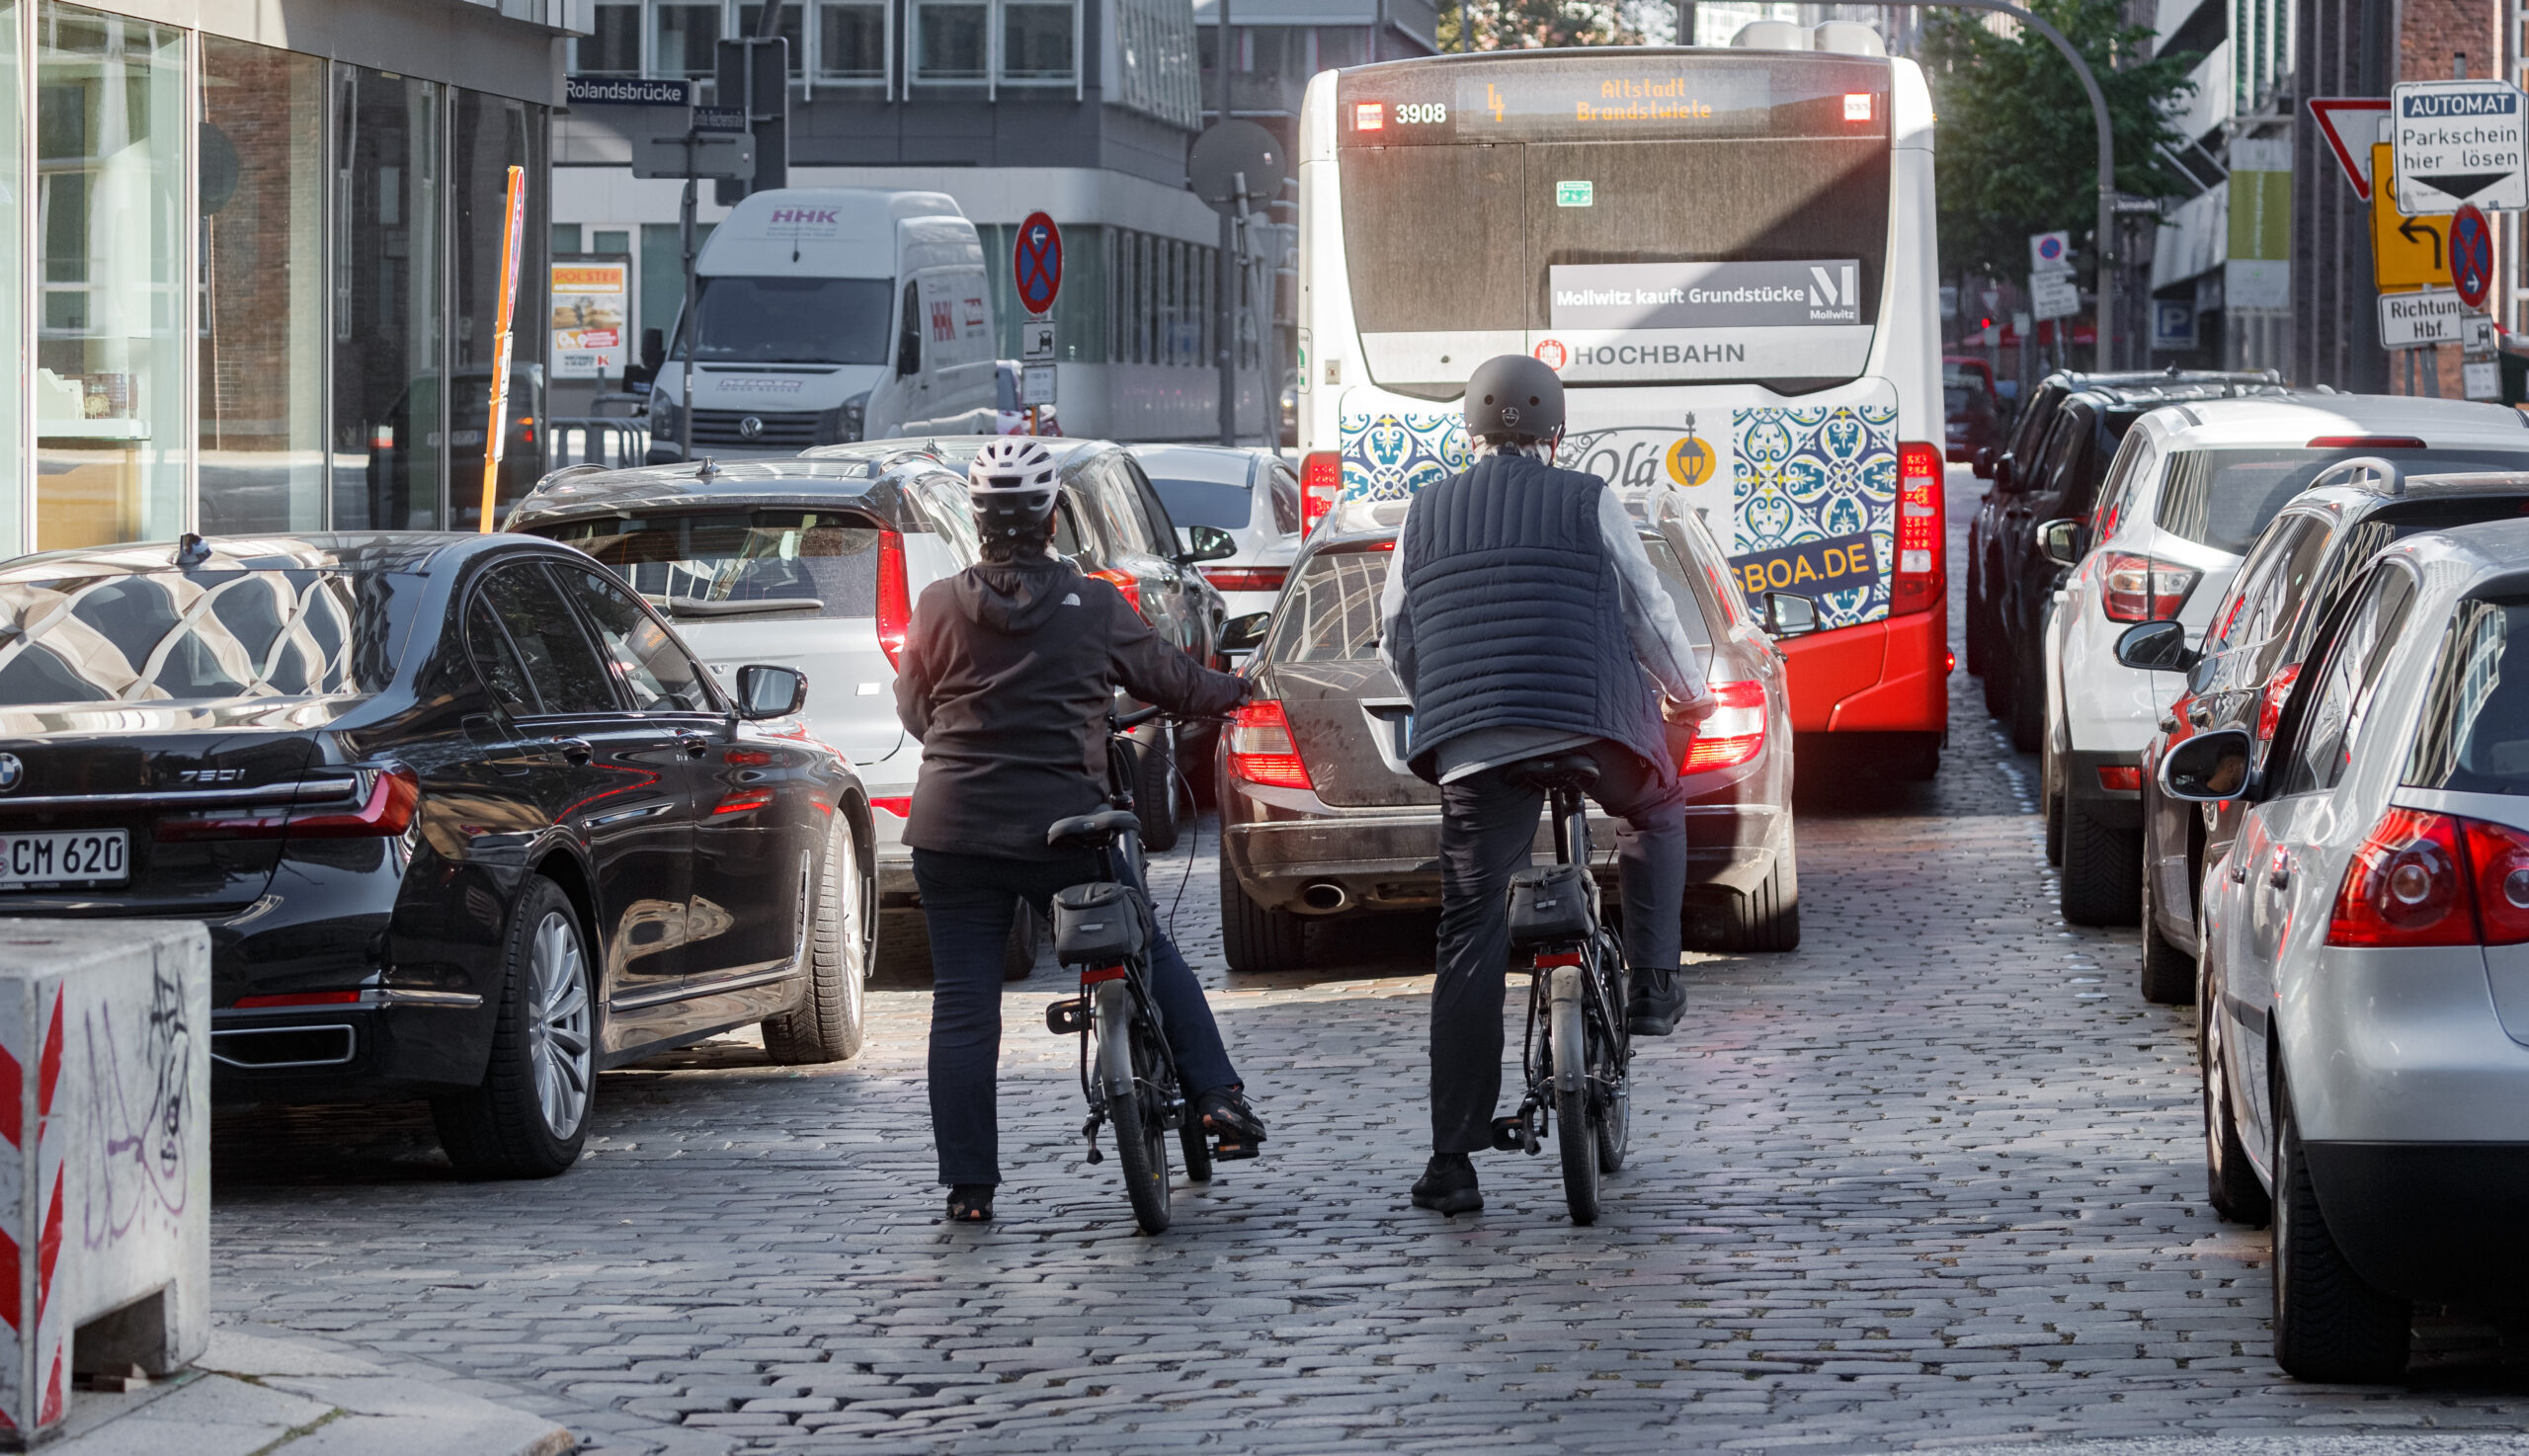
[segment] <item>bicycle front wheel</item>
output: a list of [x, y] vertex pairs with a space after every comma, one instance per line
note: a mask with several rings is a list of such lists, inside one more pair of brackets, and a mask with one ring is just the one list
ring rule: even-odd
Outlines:
[[1554, 1119], [1556, 1124], [1562, 1175], [1571, 1217], [1577, 1225], [1593, 1225], [1599, 1213], [1600, 1144], [1597, 1115], [1591, 1098], [1586, 998], [1580, 993], [1580, 967], [1557, 968], [1548, 1024], [1555, 1095]]
[[1171, 1193], [1167, 1152], [1168, 1130], [1145, 1101], [1144, 1091], [1157, 1085], [1155, 1048], [1141, 1025], [1131, 992], [1122, 981], [1100, 984], [1095, 1003], [1100, 1079], [1117, 1149], [1117, 1157], [1137, 1225], [1147, 1234], [1162, 1234], [1171, 1224]]
[[1602, 1089], [1597, 1128], [1601, 1173], [1615, 1173], [1622, 1169], [1629, 1143], [1630, 1084], [1629, 1077], [1629, 1043], [1624, 1019], [1629, 1001], [1629, 985], [1620, 952], [1602, 931], [1600, 946], [1600, 1004], [1606, 1018], [1592, 1037], [1591, 1079]]

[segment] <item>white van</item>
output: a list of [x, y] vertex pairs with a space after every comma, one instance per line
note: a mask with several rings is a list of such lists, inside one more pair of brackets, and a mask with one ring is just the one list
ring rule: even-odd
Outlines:
[[979, 236], [952, 200], [942, 194], [862, 189], [786, 189], [756, 194], [739, 202], [705, 242], [696, 261], [696, 296], [680, 315], [651, 397], [649, 463], [681, 461], [687, 401], [684, 329], [695, 318], [692, 435], [693, 455], [723, 459], [793, 454], [810, 446], [904, 435], [993, 433], [997, 417], [995, 330]]

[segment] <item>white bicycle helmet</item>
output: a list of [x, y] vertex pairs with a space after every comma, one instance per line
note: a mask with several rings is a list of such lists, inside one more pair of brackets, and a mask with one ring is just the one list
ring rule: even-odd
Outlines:
[[1044, 527], [1053, 511], [1058, 469], [1053, 455], [1038, 439], [1027, 437], [1003, 437], [990, 440], [979, 449], [968, 468], [969, 491], [982, 539], [1030, 546], [1042, 539]]

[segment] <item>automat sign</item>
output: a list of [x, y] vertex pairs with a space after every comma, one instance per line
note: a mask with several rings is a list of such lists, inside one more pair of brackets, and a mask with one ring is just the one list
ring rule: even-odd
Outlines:
[[2392, 89], [2392, 141], [2399, 184], [2397, 205], [2407, 215], [2449, 212], [2468, 202], [2487, 211], [2529, 208], [2529, 137], [2524, 137], [2523, 92], [2507, 82], [2488, 79], [2401, 83]]

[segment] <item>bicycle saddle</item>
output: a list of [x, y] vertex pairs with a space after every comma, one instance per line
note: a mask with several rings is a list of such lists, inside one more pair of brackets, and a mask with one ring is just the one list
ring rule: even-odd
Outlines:
[[1517, 761], [1506, 767], [1505, 773], [1509, 782], [1516, 787], [1549, 790], [1561, 788], [1587, 790], [1594, 785], [1600, 771], [1592, 758], [1581, 754], [1561, 754]]
[[1126, 830], [1139, 831], [1140, 823], [1136, 815], [1125, 810], [1109, 809], [1088, 814], [1060, 819], [1048, 828], [1046, 839], [1048, 846], [1055, 849], [1096, 849], [1110, 837]]

